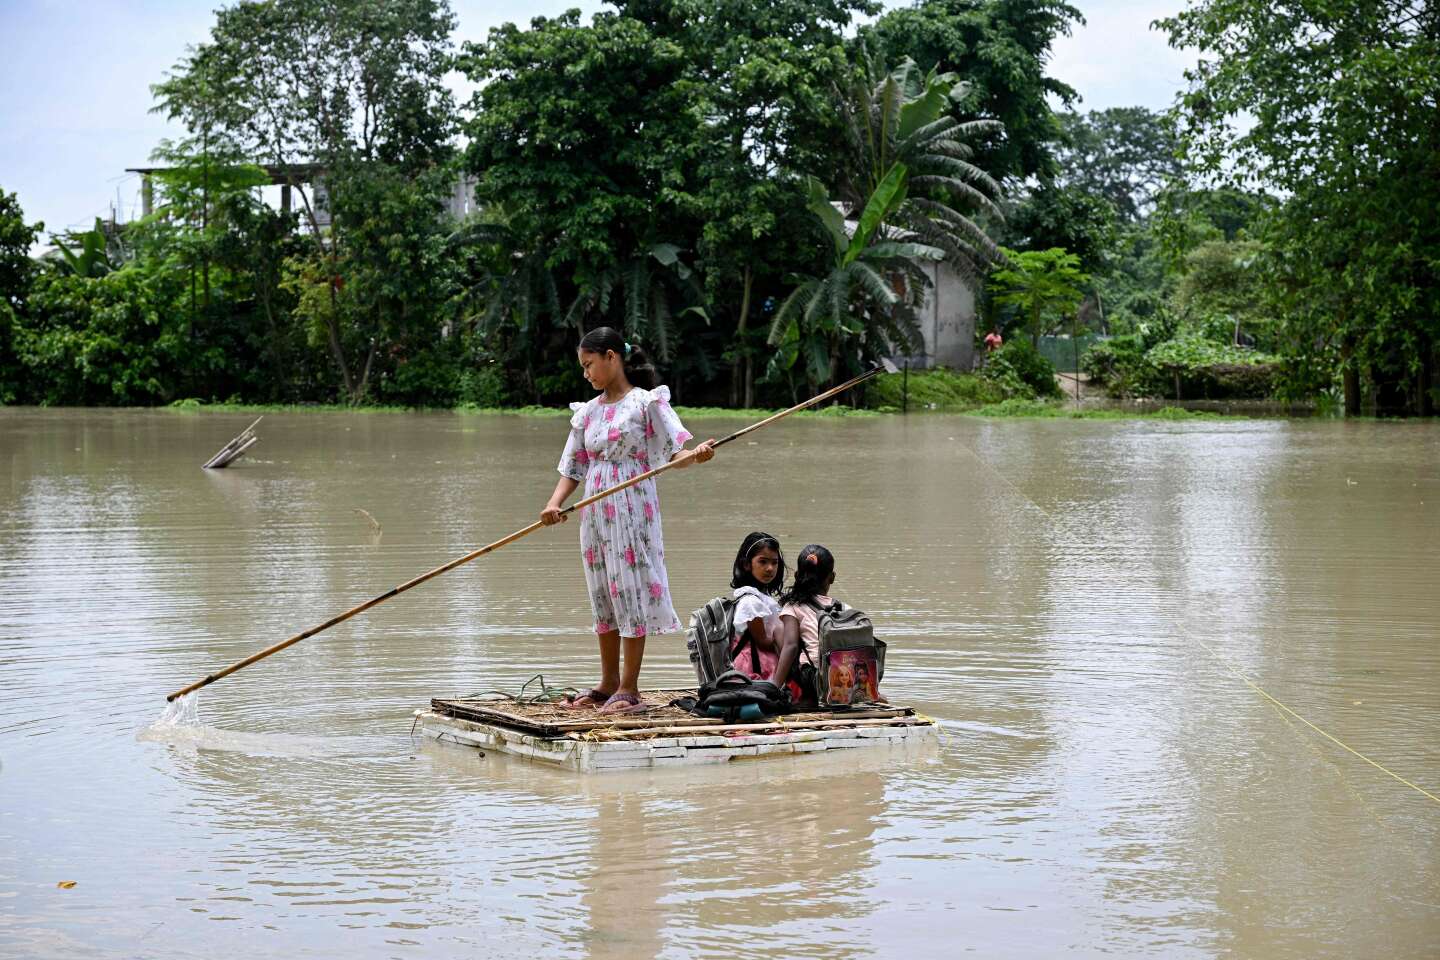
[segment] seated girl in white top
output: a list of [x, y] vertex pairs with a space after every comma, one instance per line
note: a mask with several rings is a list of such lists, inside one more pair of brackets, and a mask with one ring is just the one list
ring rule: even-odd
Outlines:
[[772, 680], [781, 651], [782, 630], [779, 616], [781, 607], [776, 599], [783, 583], [785, 567], [778, 540], [766, 533], [756, 531], [746, 536], [741, 544], [733, 565], [731, 585], [734, 589], [735, 606], [730, 654], [734, 669], [754, 679]]

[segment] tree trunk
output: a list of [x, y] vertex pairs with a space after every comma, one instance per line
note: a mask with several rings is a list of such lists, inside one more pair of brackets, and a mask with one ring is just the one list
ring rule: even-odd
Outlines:
[[365, 364], [357, 389], [351, 396], [350, 402], [352, 406], [357, 405], [362, 402], [366, 392], [374, 358], [378, 348], [378, 339], [372, 336], [370, 343]]
[[338, 319], [338, 305], [335, 286], [336, 270], [335, 239], [332, 238], [331, 247], [327, 248], [321, 235], [317, 217], [307, 192], [295, 184], [304, 208], [305, 215], [310, 224], [320, 263], [325, 265], [330, 310], [325, 322], [328, 342], [332, 356], [342, 376], [343, 385], [347, 399], [354, 397], [355, 393], [354, 379], [346, 361], [341, 343]]
[[1435, 357], [1436, 351], [1434, 342], [1428, 336], [1422, 336], [1420, 342], [1420, 352], [1421, 366], [1418, 374], [1416, 410], [1420, 416], [1429, 417], [1435, 414], [1434, 399], [1432, 393], [1434, 385]]
[[732, 408], [740, 404], [742, 388], [748, 397], [749, 390], [747, 381], [750, 369], [748, 344], [745, 339], [747, 328], [752, 286], [752, 269], [748, 263], [744, 270], [742, 301], [735, 334], [736, 354], [732, 368], [731, 385], [729, 401]]
[[1359, 416], [1361, 412], [1361, 387], [1358, 365], [1354, 357], [1354, 337], [1347, 334], [1342, 341], [1341, 353], [1344, 412], [1347, 417]]
[[1348, 363], [1343, 370], [1343, 383], [1344, 411], [1346, 416], [1359, 416], [1361, 412], [1361, 390], [1359, 370], [1353, 363]]
[[202, 176], [202, 218], [201, 241], [204, 305], [208, 319], [211, 303], [211, 289], [209, 267], [208, 224], [209, 217], [208, 184], [209, 161], [208, 148], [208, 125], [202, 135], [202, 153], [203, 157]]
[[[281, 336], [275, 318], [271, 300], [270, 287], [257, 275], [255, 285], [257, 297], [262, 306], [270, 333], [268, 348], [274, 366], [275, 384], [277, 388], [288, 380], [280, 348]], [[272, 392], [272, 397], [278, 397], [276, 393]], [[267, 266], [260, 269], [269, 269]]]
[[337, 319], [338, 307], [333, 274], [326, 278], [328, 288], [330, 309], [325, 319], [328, 343], [334, 360], [342, 375], [343, 385], [347, 399], [353, 398], [355, 391], [354, 381], [343, 353]]

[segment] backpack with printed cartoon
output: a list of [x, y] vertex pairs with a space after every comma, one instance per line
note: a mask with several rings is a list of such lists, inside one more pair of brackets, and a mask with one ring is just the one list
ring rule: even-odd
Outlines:
[[827, 606], [813, 603], [812, 607], [817, 611], [818, 661], [815, 665], [815, 685], [818, 704], [821, 709], [844, 709], [857, 705], [880, 702], [879, 685], [884, 671], [886, 644], [875, 636], [870, 618], [863, 612], [837, 601]]

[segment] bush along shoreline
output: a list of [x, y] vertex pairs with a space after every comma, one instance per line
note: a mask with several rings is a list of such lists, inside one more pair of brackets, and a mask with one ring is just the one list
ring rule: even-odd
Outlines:
[[[801, 411], [796, 416], [808, 418], [872, 418], [906, 413], [920, 415], [964, 415], [990, 418], [1139, 419], [1183, 420], [1244, 418], [1208, 410], [1190, 410], [1168, 405], [1152, 408], [1077, 406], [1059, 391], [1047, 362], [1033, 363], [1034, 352], [1027, 345], [1017, 348], [1006, 361], [993, 355], [987, 369], [969, 374], [942, 368], [879, 375], [856, 396], [816, 409]], [[183, 414], [222, 413], [355, 413], [378, 414], [418, 412], [451, 413], [464, 416], [568, 417], [568, 407], [536, 405], [514, 406], [484, 406], [465, 403], [447, 406], [422, 406], [318, 404], [252, 404], [240, 402], [208, 402], [187, 398], [159, 408]], [[785, 408], [734, 408], [680, 405], [675, 407], [682, 417], [757, 421]], [[1046, 376], [1035, 387], [1022, 378], [1022, 372], [1036, 378]]]

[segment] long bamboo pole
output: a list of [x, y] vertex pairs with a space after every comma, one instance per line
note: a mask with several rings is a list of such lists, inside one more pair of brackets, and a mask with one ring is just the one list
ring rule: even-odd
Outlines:
[[[273, 645], [218, 671], [167, 696], [167, 701], [173, 701], [342, 622], [433, 578], [494, 551], [545, 526], [540, 520], [520, 530], [405, 582], [320, 624]], [[815, 405], [858, 385], [885, 370], [885, 366], [878, 366], [869, 371], [810, 399], [748, 426], [715, 442], [711, 447], [718, 447], [799, 411]], [[658, 475], [678, 465], [686, 458], [677, 458], [621, 483], [579, 501], [562, 510], [563, 516]]]

